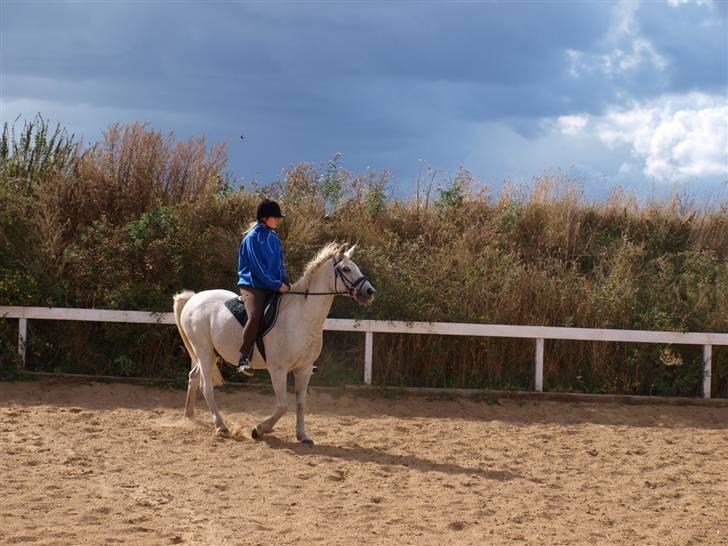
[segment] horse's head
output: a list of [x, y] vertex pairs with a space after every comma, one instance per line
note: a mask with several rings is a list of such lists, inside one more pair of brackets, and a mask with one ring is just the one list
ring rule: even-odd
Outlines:
[[376, 291], [371, 283], [361, 272], [358, 266], [352, 259], [352, 255], [356, 246], [356, 244], [347, 250], [346, 245], [342, 245], [339, 249], [337, 253], [333, 258], [336, 278], [336, 284], [342, 283], [348, 292], [349, 296], [356, 300], [360, 304], [368, 305], [373, 301]]

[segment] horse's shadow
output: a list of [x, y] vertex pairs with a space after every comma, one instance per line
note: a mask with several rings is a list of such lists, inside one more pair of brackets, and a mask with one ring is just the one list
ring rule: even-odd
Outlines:
[[327, 457], [362, 463], [374, 463], [384, 467], [404, 467], [422, 472], [439, 472], [452, 475], [459, 475], [476, 476], [490, 480], [505, 481], [516, 479], [534, 480], [506, 470], [494, 470], [475, 467], [467, 467], [453, 463], [442, 463], [425, 459], [412, 455], [398, 455], [354, 444], [350, 446], [337, 446], [320, 444], [308, 445], [286, 441], [273, 436], [264, 436], [262, 440], [272, 449], [284, 450], [299, 456], [306, 456]]

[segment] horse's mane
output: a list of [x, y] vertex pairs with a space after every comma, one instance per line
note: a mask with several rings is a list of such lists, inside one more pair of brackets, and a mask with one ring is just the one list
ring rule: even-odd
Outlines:
[[300, 279], [294, 283], [292, 289], [299, 291], [309, 289], [313, 274], [319, 267], [335, 255], [336, 255], [341, 247], [340, 243], [330, 242], [324, 246], [306, 266]]

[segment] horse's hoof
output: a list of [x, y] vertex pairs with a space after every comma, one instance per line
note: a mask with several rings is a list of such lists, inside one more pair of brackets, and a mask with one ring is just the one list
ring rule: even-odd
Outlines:
[[216, 434], [220, 436], [228, 436], [229, 434], [229, 429], [226, 427], [220, 427], [216, 429]]
[[301, 443], [305, 445], [309, 445], [312, 446], [314, 445], [314, 441], [312, 439], [308, 438], [301, 440]]
[[257, 428], [256, 426], [252, 431], [252, 435], [251, 433], [253, 439], [257, 440], [261, 438], [261, 435], [258, 433]]

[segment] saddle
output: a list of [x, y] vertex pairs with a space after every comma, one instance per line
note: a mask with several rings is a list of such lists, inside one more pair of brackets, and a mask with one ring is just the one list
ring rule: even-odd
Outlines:
[[[272, 292], [266, 296], [264, 307], [264, 311], [260, 329], [256, 338], [256, 345], [265, 362], [266, 356], [264, 341], [263, 339], [275, 325], [277, 320], [281, 294], [277, 292]], [[247, 321], [247, 314], [243, 302], [237, 297], [227, 300], [224, 304], [240, 324], [244, 327]]]

